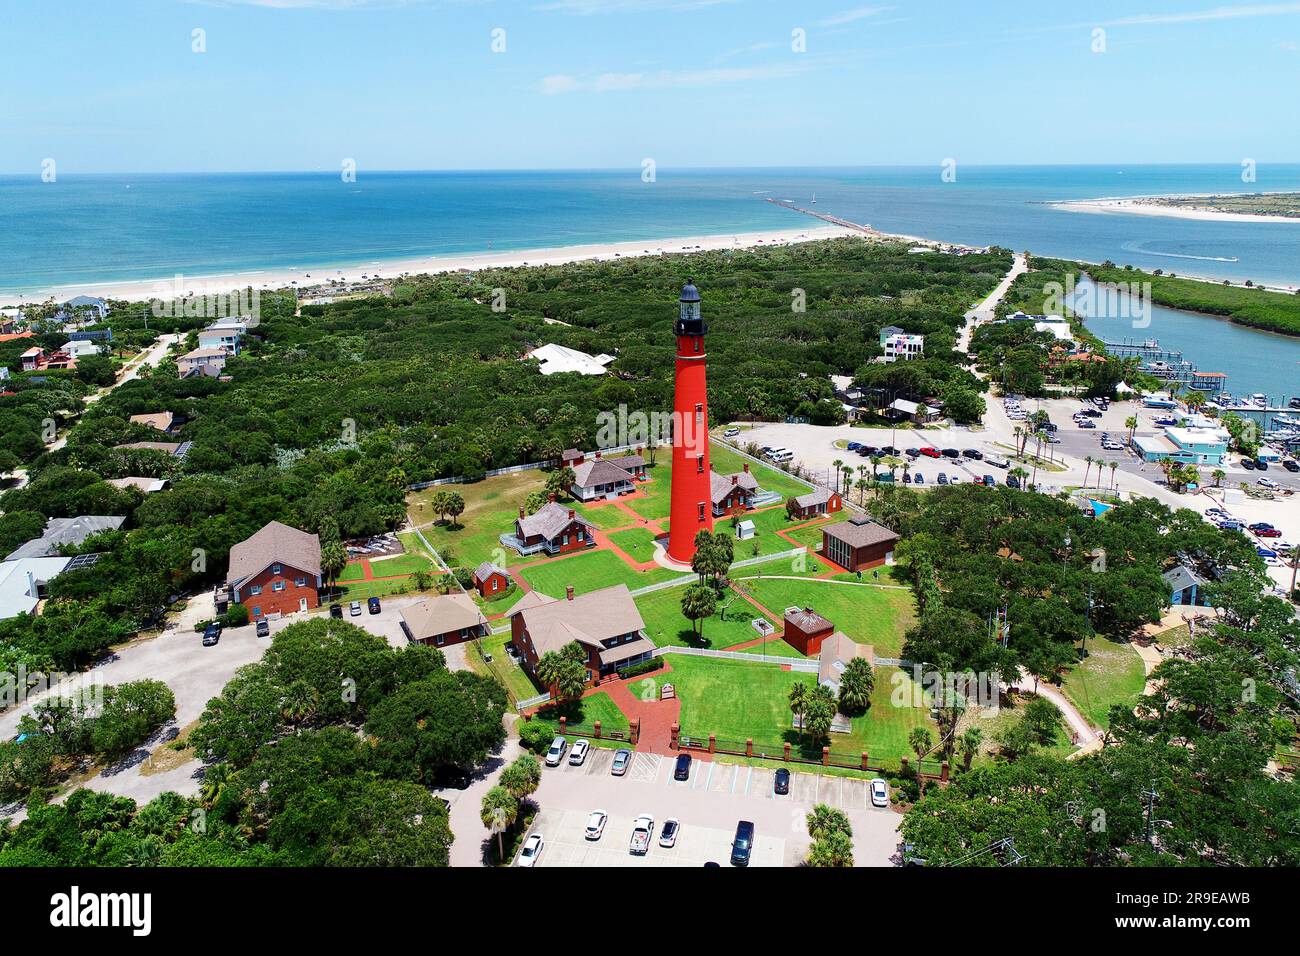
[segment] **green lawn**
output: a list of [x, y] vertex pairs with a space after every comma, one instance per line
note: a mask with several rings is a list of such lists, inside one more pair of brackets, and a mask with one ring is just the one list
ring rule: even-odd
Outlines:
[[360, 581], [341, 584], [342, 595], [334, 600], [344, 603], [359, 600], [363, 601], [370, 597], [380, 597], [417, 592], [413, 578], [409, 576], [382, 580]]
[[653, 521], [668, 518], [670, 505], [671, 467], [671, 448], [658, 449], [656, 463], [653, 467], [647, 466], [646, 472], [650, 480], [638, 483], [637, 487], [647, 497], [628, 500], [627, 505], [638, 514]]
[[[996, 715], [974, 714], [969, 713], [961, 719], [958, 729], [958, 737], [969, 727], [976, 727], [981, 731], [982, 739], [979, 756], [975, 760], [975, 765], [996, 761], [998, 748], [997, 738], [1020, 720], [1023, 712], [1023, 706], [1009, 706], [1003, 705]], [[1066, 725], [1063, 719], [1057, 731], [1055, 742], [1051, 747], [1043, 748], [1041, 752], [1064, 758], [1077, 749], [1070, 741]], [[959, 763], [962, 759], [959, 752], [954, 761]]]
[[372, 559], [370, 563], [372, 574], [376, 577], [383, 577], [395, 575], [412, 574], [421, 570], [431, 572], [436, 568], [431, 559], [421, 552], [408, 553], [381, 559]]
[[485, 616], [490, 616], [508, 611], [525, 593], [515, 585], [505, 592], [501, 593], [490, 599], [486, 600], [479, 597], [476, 591], [472, 592], [472, 596]]
[[723, 475], [742, 471], [746, 462], [762, 490], [780, 493], [784, 498], [801, 495], [810, 491], [809, 487], [781, 470], [751, 461], [731, 448], [718, 442], [712, 442], [710, 449], [710, 462], [714, 469]]
[[1069, 671], [1062, 684], [1062, 690], [1094, 726], [1109, 727], [1108, 715], [1111, 705], [1134, 706], [1145, 686], [1145, 671], [1141, 658], [1131, 646], [1099, 638], [1090, 638], [1087, 643], [1088, 657]]
[[360, 581], [364, 579], [364, 569], [361, 561], [349, 561], [345, 566], [336, 579], [339, 584], [356, 581]]
[[608, 695], [601, 690], [593, 694], [557, 707], [546, 707], [533, 716], [531, 720], [543, 722], [558, 728], [560, 716], [566, 717], [570, 727], [590, 728], [598, 719], [601, 723], [602, 732], [613, 731], [628, 732], [630, 726], [627, 718]]
[[654, 533], [646, 528], [632, 528], [626, 530], [610, 533], [609, 538], [614, 544], [625, 552], [634, 560], [642, 562], [653, 561], [656, 548], [654, 543], [655, 539]]
[[722, 649], [743, 642], [756, 639], [761, 635], [751, 627], [749, 622], [760, 615], [756, 609], [732, 592], [725, 592], [720, 603], [731, 602], [724, 620], [716, 614], [703, 622], [702, 635], [692, 633], [691, 623], [681, 614], [680, 605], [686, 587], [673, 587], [649, 593], [634, 599], [645, 623], [645, 633], [658, 646], [670, 645]]
[[[787, 696], [796, 682], [815, 683], [815, 675], [794, 673], [772, 665], [672, 655], [671, 672], [654, 676], [657, 684], [672, 683], [680, 699], [682, 732], [689, 736], [705, 738], [712, 732], [718, 739], [736, 743], [752, 738], [756, 747], [775, 753], [786, 740], [796, 747], [801, 743], [793, 727]], [[831, 734], [831, 748], [840, 753], [859, 753], [865, 749], [874, 759], [892, 761], [911, 754], [906, 737], [915, 726], [926, 726], [934, 736], [937, 732], [925, 709], [912, 707], [910, 692], [903, 695], [908, 706], [893, 706], [892, 698], [897, 681], [910, 688], [910, 678], [896, 668], [877, 668], [872, 706], [864, 716], [853, 719], [851, 734]]]
[[789, 606], [811, 607], [856, 641], [873, 645], [876, 657], [900, 657], [905, 632], [915, 621], [914, 599], [910, 590], [896, 590], [810, 579], [801, 580], [759, 579], [744, 582], [753, 597], [778, 616]]
[[499, 633], [491, 633], [477, 642], [484, 653], [493, 658], [490, 665], [484, 662], [472, 647], [467, 649], [466, 658], [472, 668], [479, 673], [489, 676], [494, 676], [508, 687], [516, 700], [524, 700], [535, 696], [540, 692], [531, 679], [506, 653], [504, 649], [511, 637], [509, 630]]
[[576, 593], [584, 593], [622, 583], [633, 589], [682, 576], [677, 572], [658, 567], [645, 571], [636, 571], [610, 550], [593, 550], [570, 556], [558, 557], [524, 569], [521, 574], [531, 587], [553, 597], [563, 597], [568, 586], [573, 586]]

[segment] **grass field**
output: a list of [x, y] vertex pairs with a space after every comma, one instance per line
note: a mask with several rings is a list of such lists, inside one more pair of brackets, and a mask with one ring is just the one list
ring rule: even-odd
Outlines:
[[506, 612], [517, 603], [524, 593], [521, 589], [516, 586], [488, 600], [481, 599], [475, 590], [471, 595], [479, 606], [483, 613], [487, 616]]
[[433, 572], [436, 568], [432, 560], [421, 552], [404, 554], [382, 559], [371, 559], [370, 564], [373, 576], [378, 577], [385, 577], [395, 575], [408, 575], [420, 571]]
[[758, 610], [730, 592], [724, 593], [721, 603], [731, 602], [725, 620], [716, 614], [703, 622], [702, 635], [692, 634], [691, 623], [681, 614], [680, 605], [685, 587], [672, 587], [640, 596], [635, 601], [645, 623], [645, 633], [658, 646], [670, 645], [722, 649], [761, 636], [750, 625], [750, 621], [759, 616]]
[[[657, 683], [672, 682], [682, 703], [681, 716], [682, 732], [688, 736], [705, 737], [711, 733], [721, 740], [740, 742], [752, 738], [756, 748], [776, 753], [787, 739], [795, 748], [801, 744], [794, 727], [787, 697], [795, 683], [814, 683], [815, 675], [785, 671], [778, 666], [716, 659], [673, 656], [671, 672], [655, 677]], [[891, 698], [898, 683], [910, 687], [911, 679], [897, 668], [877, 668], [871, 709], [863, 716], [853, 719], [851, 734], [831, 734], [831, 746], [836, 752], [855, 753], [865, 750], [875, 759], [893, 761], [912, 754], [906, 740], [913, 727], [926, 726], [934, 736], [938, 733], [924, 708], [892, 706]], [[904, 697], [910, 704], [911, 694]]]
[[540, 691], [525, 672], [506, 654], [504, 648], [511, 638], [509, 630], [499, 633], [491, 633], [477, 642], [484, 653], [492, 657], [492, 664], [487, 664], [472, 647], [466, 649], [466, 659], [476, 672], [489, 676], [494, 676], [508, 687], [516, 700], [524, 700], [537, 695]]
[[532, 588], [553, 597], [563, 597], [567, 586], [573, 586], [579, 594], [622, 583], [633, 589], [679, 577], [680, 573], [658, 567], [645, 571], [636, 571], [611, 551], [597, 549], [573, 555], [551, 559], [523, 569], [520, 573]]
[[634, 560], [640, 562], [648, 562], [654, 560], [655, 544], [655, 534], [647, 528], [632, 528], [621, 531], [610, 533], [608, 537], [614, 545], [626, 552]]
[[1134, 706], [1145, 686], [1145, 671], [1141, 658], [1131, 646], [1099, 638], [1090, 638], [1087, 644], [1089, 655], [1084, 661], [1072, 668], [1064, 678], [1062, 690], [1093, 725], [1105, 728], [1109, 726], [1108, 715], [1112, 705]]
[[[602, 732], [618, 731], [627, 734], [630, 725], [627, 718], [608, 695], [603, 690], [574, 701], [569, 702], [559, 707], [546, 707], [532, 717], [532, 721], [545, 723], [558, 729], [560, 716], [566, 717], [569, 726], [591, 727], [597, 719], [601, 722]], [[617, 746], [626, 746], [621, 741]]]
[[896, 590], [814, 579], [802, 580], [760, 579], [744, 582], [753, 597], [778, 616], [789, 606], [810, 607], [829, 620], [840, 630], [859, 643], [871, 644], [877, 657], [900, 657], [905, 632], [915, 621], [914, 600], [910, 590]]

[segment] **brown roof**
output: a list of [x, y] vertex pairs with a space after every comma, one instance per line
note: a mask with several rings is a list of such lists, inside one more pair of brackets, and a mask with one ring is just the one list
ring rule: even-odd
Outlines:
[[566, 449], [562, 452], [562, 461], [566, 462], [579, 459], [584, 457], [584, 452], [574, 448]]
[[753, 475], [746, 471], [742, 471], [731, 475], [723, 475], [716, 472], [710, 473], [712, 503], [721, 502], [736, 488], [751, 492], [757, 490], [758, 486], [757, 482]]
[[848, 521], [828, 526], [823, 529], [826, 534], [838, 539], [855, 548], [900, 540], [898, 534], [864, 516], [856, 516]]
[[180, 447], [180, 443], [156, 442], [151, 442], [143, 441], [121, 444], [114, 447], [117, 449], [139, 449], [163, 451], [173, 455]]
[[[517, 609], [511, 614], [520, 614], [539, 657], [549, 651], [558, 651], [573, 641], [604, 651], [600, 642], [621, 635], [644, 629], [644, 622], [626, 585], [621, 584], [578, 596], [570, 600], [556, 600], [530, 607]], [[625, 646], [634, 647], [640, 642], [632, 642]], [[617, 652], [618, 648], [611, 648], [609, 652]], [[643, 652], [637, 649], [631, 656]]]
[[570, 509], [556, 502], [549, 502], [533, 514], [518, 521], [525, 538], [539, 535], [548, 540], [555, 538], [574, 520], [590, 529], [595, 527], [591, 522], [575, 512], [574, 518], [570, 518]]
[[458, 594], [439, 595], [403, 609], [400, 614], [411, 634], [416, 640], [426, 640], [441, 635], [487, 624], [487, 620], [467, 594]]
[[576, 486], [584, 488], [605, 484], [613, 484], [619, 482], [632, 482], [633, 476], [613, 460], [601, 458], [585, 462], [574, 469]]
[[833, 494], [830, 490], [823, 488], [818, 488], [810, 492], [795, 498], [796, 505], [802, 508], [810, 507], [829, 502]]
[[784, 620], [793, 624], [804, 633], [813, 634], [833, 628], [832, 622], [819, 615], [810, 608], [801, 609], [796, 607], [787, 609], [784, 613]]
[[602, 664], [606, 666], [618, 664], [637, 656], [651, 652], [655, 649], [656, 645], [647, 638], [641, 637], [635, 640], [601, 651], [599, 657]]
[[203, 358], [225, 357], [228, 353], [220, 348], [207, 347], [203, 348], [197, 348], [180, 357], [179, 361], [190, 360], [195, 360]]
[[231, 547], [227, 583], [236, 587], [276, 562], [313, 575], [321, 575], [321, 560], [319, 539], [317, 535], [304, 532], [273, 520], [249, 538]]
[[510, 611], [511, 616], [518, 612], [531, 608], [553, 603], [557, 600], [535, 590], [528, 592], [517, 602], [513, 606]]
[[874, 663], [874, 650], [871, 645], [859, 644], [840, 631], [823, 640], [819, 656], [819, 683], [832, 682], [838, 686], [843, 668], [852, 658], [863, 657], [870, 663]]
[[609, 459], [615, 464], [625, 469], [628, 469], [645, 466], [646, 460], [642, 455], [632, 454]]
[[174, 423], [174, 414], [169, 411], [164, 412], [133, 415], [129, 418], [129, 422], [147, 425], [162, 431], [168, 431]]

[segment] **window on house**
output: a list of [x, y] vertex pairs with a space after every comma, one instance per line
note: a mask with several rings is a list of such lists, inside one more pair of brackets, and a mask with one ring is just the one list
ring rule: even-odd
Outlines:
[[580, 529], [576, 533], [577, 541], [581, 542], [584, 541], [584, 531]]
[[706, 520], [706, 510], [705, 503], [702, 502], [698, 504], [698, 519], [701, 523]]
[[252, 585], [250, 588], [250, 593], [255, 596], [262, 593], [262, 585]]
[[445, 640], [445, 635], [440, 634], [436, 636], [435, 641], [436, 645], [440, 646], [444, 644]]
[[278, 574], [282, 573], [282, 568], [281, 564], [277, 562], [272, 565], [271, 570], [273, 574]]
[[499, 589], [499, 584], [498, 580], [494, 577], [491, 582], [491, 590], [495, 591]]
[[305, 576], [297, 576], [295, 580], [296, 587], [302, 587], [306, 585], [306, 580]]
[[283, 591], [285, 587], [285, 582], [282, 580], [276, 580], [272, 585], [273, 591], [278, 592]]
[[569, 535], [565, 533], [562, 537], [561, 545], [563, 546], [569, 544]]

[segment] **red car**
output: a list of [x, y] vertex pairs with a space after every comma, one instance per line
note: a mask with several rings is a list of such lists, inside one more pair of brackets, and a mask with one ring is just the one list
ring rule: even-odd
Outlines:
[[1257, 537], [1266, 538], [1278, 538], [1282, 537], [1282, 532], [1275, 528], [1268, 528], [1266, 529], [1261, 529], [1254, 532]]
[[919, 448], [919, 453], [922, 455], [933, 459], [937, 459], [941, 457], [941, 453], [932, 447], [928, 447]]

